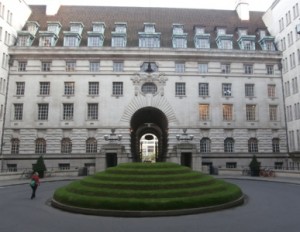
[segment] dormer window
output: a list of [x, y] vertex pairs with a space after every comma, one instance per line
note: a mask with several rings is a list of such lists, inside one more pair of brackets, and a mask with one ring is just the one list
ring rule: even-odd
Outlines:
[[144, 32], [139, 32], [139, 47], [147, 47], [149, 48], [160, 47], [160, 39], [161, 33], [159, 32], [155, 32], [155, 23], [144, 23]]
[[47, 22], [48, 26], [47, 27], [47, 31], [51, 32], [58, 36], [58, 35], [60, 31], [62, 26], [61, 25], [59, 22]]
[[238, 31], [239, 37], [237, 41], [239, 45], [240, 49], [245, 50], [255, 50], [255, 42], [256, 36], [254, 35], [248, 35], [246, 29], [238, 29]]
[[265, 30], [259, 30], [258, 32], [260, 39], [258, 42], [260, 45], [262, 49], [262, 50], [269, 51], [275, 51], [276, 49], [274, 42], [275, 38], [276, 37], [270, 36], [267, 35]]
[[69, 47], [75, 47], [79, 46], [81, 39], [81, 34], [84, 26], [82, 23], [78, 22], [71, 22], [70, 25], [70, 31], [64, 31], [64, 46]]
[[217, 28], [217, 36], [216, 40], [218, 48], [221, 49], [232, 49], [233, 47], [232, 38], [233, 40], [233, 35], [231, 34], [226, 34], [226, 28]]
[[201, 26], [197, 26], [195, 27], [194, 28], [195, 33], [194, 40], [195, 48], [205, 49], [209, 49], [210, 47], [210, 34], [206, 34], [205, 32], [205, 28]]
[[27, 24], [27, 31], [34, 36], [35, 36], [40, 26], [37, 22], [33, 21], [28, 21]]
[[126, 47], [127, 41], [127, 23], [123, 22], [124, 23], [120, 22], [122, 23], [115, 23], [115, 31], [111, 32], [112, 36], [111, 46], [114, 47]]
[[101, 22], [94, 22], [93, 25], [93, 31], [89, 31], [87, 32], [88, 36], [88, 46], [91, 47], [101, 47], [103, 46], [104, 38], [105, 24]]
[[84, 25], [80, 22], [71, 22], [70, 25], [70, 32], [76, 32], [80, 34], [81, 36], [83, 29]]
[[58, 41], [58, 35], [60, 31], [61, 27], [61, 24], [58, 22], [48, 22], [48, 24], [47, 31], [40, 31], [39, 34], [40, 35], [39, 44], [40, 47], [48, 47], [55, 46], [57, 41]]
[[23, 31], [19, 32], [18, 33], [17, 42], [17, 46], [24, 47], [31, 46], [33, 42], [34, 38], [31, 33]]
[[181, 24], [173, 24], [173, 33], [172, 40], [173, 48], [187, 48], [187, 33], [184, 33], [183, 29], [183, 25]]

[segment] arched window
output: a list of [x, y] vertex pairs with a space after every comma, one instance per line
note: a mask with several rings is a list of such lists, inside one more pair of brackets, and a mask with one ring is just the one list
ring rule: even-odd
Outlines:
[[97, 140], [94, 138], [88, 138], [86, 141], [86, 153], [97, 153]]
[[200, 152], [206, 153], [211, 151], [211, 142], [209, 138], [202, 138], [200, 141]]
[[35, 153], [38, 154], [45, 154], [46, 152], [46, 140], [42, 138], [38, 138], [37, 140], [36, 138], [35, 145]]
[[70, 138], [63, 138], [61, 141], [61, 153], [70, 154], [72, 151], [72, 140], [71, 142]]
[[155, 94], [157, 91], [157, 86], [153, 83], [148, 82], [142, 85], [142, 92], [145, 94]]
[[234, 152], [234, 142], [233, 138], [226, 138], [224, 141], [224, 152], [228, 152], [230, 153]]
[[272, 149], [273, 153], [277, 153], [280, 152], [280, 142], [279, 138], [273, 138], [272, 141]]
[[248, 152], [257, 153], [258, 151], [258, 142], [256, 138], [250, 138], [248, 141]]
[[15, 138], [11, 139], [11, 154], [19, 154], [19, 147], [20, 143], [19, 139]]

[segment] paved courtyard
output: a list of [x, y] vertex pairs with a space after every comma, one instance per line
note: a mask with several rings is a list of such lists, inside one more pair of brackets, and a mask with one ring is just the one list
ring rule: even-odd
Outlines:
[[143, 218], [121, 218], [92, 216], [69, 213], [52, 208], [47, 202], [51, 197], [55, 189], [68, 183], [70, 181], [44, 182], [38, 190], [36, 199], [30, 201], [30, 195], [31, 191], [28, 184], [0, 187], [0, 232], [80, 232], [84, 231], [119, 232], [136, 232], [140, 231], [145, 232], [200, 232], [204, 231], [209, 232], [280, 232], [284, 231], [295, 232], [299, 232], [300, 228], [299, 211], [300, 213], [300, 185], [287, 183], [281, 183], [250, 180], [240, 180], [231, 179], [226, 181], [239, 185], [248, 197], [246, 203], [242, 206], [217, 212], [183, 216], [171, 217]]

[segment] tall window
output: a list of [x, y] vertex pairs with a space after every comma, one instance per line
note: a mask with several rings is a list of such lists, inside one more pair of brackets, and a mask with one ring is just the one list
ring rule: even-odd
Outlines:
[[64, 95], [74, 95], [75, 93], [75, 82], [65, 82], [64, 85]]
[[74, 72], [76, 67], [76, 61], [66, 61], [66, 71], [69, 72]]
[[209, 104], [200, 104], [199, 107], [199, 114], [200, 120], [205, 121], [209, 120], [210, 115], [209, 112]]
[[279, 120], [277, 118], [277, 114], [278, 108], [277, 110], [278, 106], [276, 105], [269, 105], [269, 117], [270, 121], [275, 121]]
[[63, 120], [73, 120], [74, 110], [74, 104], [72, 103], [66, 103], [64, 104], [63, 105]]
[[61, 141], [61, 153], [65, 154], [69, 154], [72, 153], [72, 142], [70, 138], [63, 138]]
[[272, 141], [272, 151], [273, 153], [277, 153], [280, 152], [280, 142], [279, 138], [273, 138]]
[[41, 68], [43, 72], [49, 72], [51, 67], [51, 62], [42, 62], [42, 68]]
[[38, 104], [38, 120], [48, 120], [48, 104]]
[[175, 63], [175, 72], [180, 73], [184, 73], [185, 71], [185, 63]]
[[224, 152], [228, 152], [230, 153], [234, 152], [234, 142], [233, 138], [226, 138], [224, 141]]
[[95, 62], [94, 61], [92, 62], [91, 60], [90, 65], [90, 71], [93, 72], [98, 72], [100, 69], [100, 65], [99, 61]]
[[113, 71], [116, 72], [123, 72], [124, 68], [124, 62], [122, 61], [114, 61], [113, 64]]
[[19, 154], [20, 140], [16, 138], [12, 138], [14, 139], [11, 139], [11, 154]]
[[22, 72], [26, 71], [27, 66], [27, 62], [19, 62], [18, 65], [18, 71]]
[[223, 104], [223, 120], [226, 121], [232, 121], [233, 119], [233, 106], [230, 104]]
[[200, 152], [206, 153], [211, 152], [211, 142], [209, 138], [202, 138], [200, 141]]
[[206, 63], [201, 63], [198, 65], [199, 71], [199, 73], [207, 73], [208, 71], [208, 64]]
[[268, 86], [268, 97], [274, 98], [276, 95], [276, 90], [275, 92], [276, 88], [276, 85], [271, 84], [269, 85]]
[[227, 97], [232, 96], [232, 85], [228, 83], [223, 83], [222, 86], [222, 95]]
[[42, 138], [39, 138], [35, 140], [35, 154], [45, 154], [46, 152], [46, 140]]
[[94, 138], [88, 138], [86, 141], [86, 153], [97, 153], [97, 140]]
[[244, 67], [244, 73], [247, 74], [253, 74], [253, 65], [249, 64], [245, 64]]
[[254, 97], [254, 84], [245, 84], [245, 96], [248, 97]]
[[88, 106], [88, 120], [97, 120], [98, 118], [98, 103], [89, 103]]
[[258, 142], [256, 138], [250, 138], [248, 141], [248, 152], [255, 153], [259, 152], [258, 151]]
[[50, 94], [50, 82], [40, 82], [40, 95], [45, 95], [43, 96], [48, 95]]
[[231, 64], [221, 64], [221, 72], [227, 74], [231, 72], [230, 65]]
[[14, 104], [14, 120], [22, 120], [23, 118], [23, 104], [21, 103], [17, 103], [19, 104]]
[[25, 90], [25, 82], [16, 82], [16, 95], [19, 96], [24, 96]]
[[209, 96], [209, 84], [207, 83], [199, 83], [199, 96]]
[[273, 75], [274, 73], [274, 65], [266, 65], [267, 73], [269, 75]]
[[255, 121], [256, 119], [256, 105], [250, 104], [248, 105], [246, 105], [246, 120], [249, 121]]
[[186, 94], [185, 83], [175, 83], [175, 95], [178, 96], [185, 96]]
[[89, 82], [89, 95], [99, 95], [99, 82]]
[[119, 96], [123, 95], [123, 82], [113, 82], [113, 86], [112, 93], [113, 96]]

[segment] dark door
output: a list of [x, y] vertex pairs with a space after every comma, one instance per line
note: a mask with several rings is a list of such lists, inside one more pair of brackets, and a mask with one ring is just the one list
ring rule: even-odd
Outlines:
[[116, 166], [117, 164], [117, 154], [115, 153], [106, 153], [106, 166], [107, 168]]
[[192, 168], [192, 153], [184, 152], [186, 153], [181, 153], [181, 165], [186, 166]]

